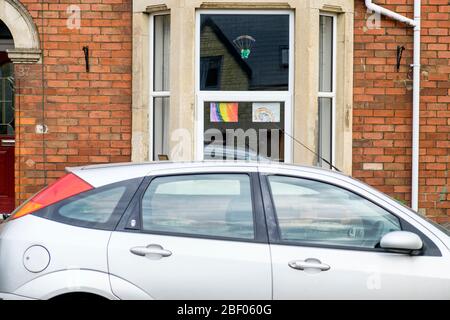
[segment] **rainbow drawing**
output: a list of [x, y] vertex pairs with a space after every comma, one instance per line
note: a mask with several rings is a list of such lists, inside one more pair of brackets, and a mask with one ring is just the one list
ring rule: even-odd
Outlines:
[[210, 122], [238, 122], [238, 103], [218, 103], [212, 102], [210, 105]]

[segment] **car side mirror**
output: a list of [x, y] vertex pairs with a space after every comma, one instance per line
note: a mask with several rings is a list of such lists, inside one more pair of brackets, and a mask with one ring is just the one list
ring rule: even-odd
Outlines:
[[419, 253], [423, 247], [423, 243], [420, 237], [416, 234], [411, 232], [405, 231], [394, 231], [388, 233], [383, 236], [380, 243], [380, 247], [390, 252], [403, 253], [408, 254], [415, 255]]

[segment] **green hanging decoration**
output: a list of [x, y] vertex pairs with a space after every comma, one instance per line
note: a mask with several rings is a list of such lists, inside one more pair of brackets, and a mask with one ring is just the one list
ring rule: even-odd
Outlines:
[[242, 60], [243, 59], [248, 59], [251, 53], [251, 49], [254, 44], [256, 40], [252, 37], [248, 35], [242, 35], [233, 40], [233, 42], [240, 52]]
[[249, 49], [241, 49], [241, 55], [242, 59], [248, 59], [251, 52], [251, 50]]

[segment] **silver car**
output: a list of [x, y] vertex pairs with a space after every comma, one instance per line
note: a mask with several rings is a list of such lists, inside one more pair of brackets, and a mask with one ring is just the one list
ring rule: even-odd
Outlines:
[[164, 163], [107, 165], [70, 168], [67, 175], [34, 196], [16, 210], [10, 218], [0, 225], [0, 299], [102, 298], [111, 299], [450, 299], [450, 234], [392, 199], [370, 187], [345, 175], [323, 169], [270, 163], [221, 162]]

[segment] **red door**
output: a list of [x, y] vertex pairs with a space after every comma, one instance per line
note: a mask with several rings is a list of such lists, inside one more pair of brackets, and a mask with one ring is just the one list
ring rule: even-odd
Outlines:
[[1, 136], [0, 139], [0, 213], [8, 213], [12, 212], [15, 206], [14, 179], [14, 137], [8, 136]]
[[0, 53], [0, 214], [5, 213], [11, 213], [15, 206], [15, 183], [14, 179], [15, 145], [15, 132], [14, 109], [14, 87], [13, 66], [4, 53]]

